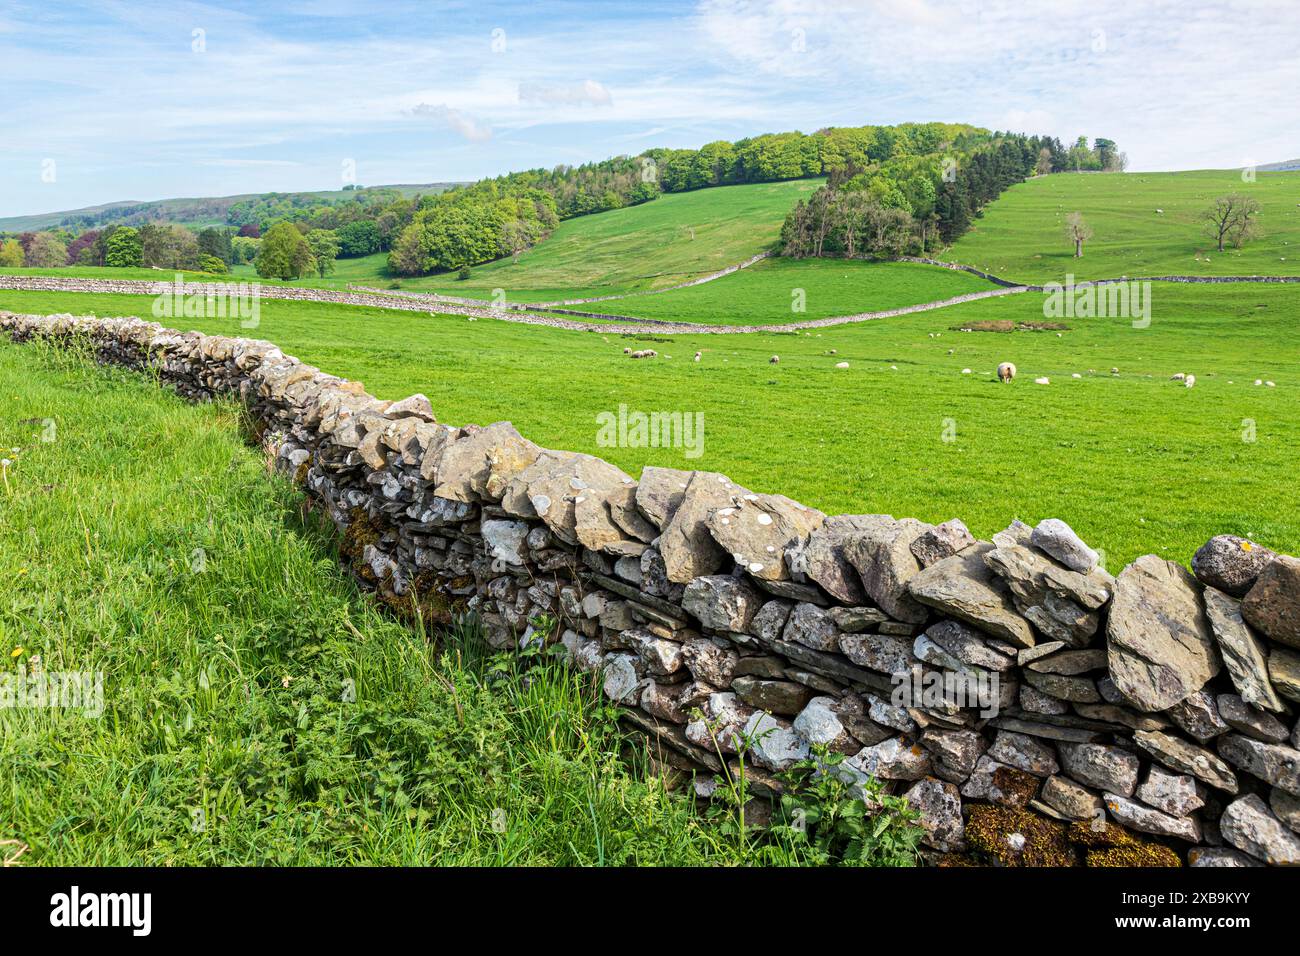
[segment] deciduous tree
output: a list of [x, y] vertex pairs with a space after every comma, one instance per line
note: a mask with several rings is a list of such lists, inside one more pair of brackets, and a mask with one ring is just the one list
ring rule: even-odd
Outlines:
[[291, 223], [281, 222], [271, 227], [263, 236], [255, 264], [258, 275], [264, 278], [297, 279], [307, 272], [312, 264], [312, 252], [303, 236]]
[[324, 277], [335, 269], [335, 262], [340, 250], [340, 242], [336, 232], [329, 230], [317, 229], [310, 232], [306, 235], [305, 239], [314, 260], [314, 267], [320, 277]]
[[1258, 235], [1258, 217], [1261, 211], [1260, 205], [1255, 199], [1237, 193], [1217, 198], [1200, 216], [1207, 236], [1216, 240], [1218, 251], [1223, 252], [1225, 240], [1230, 241], [1238, 248]]
[[1076, 211], [1067, 215], [1065, 229], [1067, 238], [1073, 243], [1075, 248], [1074, 257], [1079, 258], [1083, 257], [1083, 244], [1093, 237], [1093, 233], [1081, 213]]
[[135, 228], [122, 227], [114, 230], [108, 241], [105, 257], [105, 265], [122, 268], [129, 267], [140, 267], [143, 263], [143, 249], [139, 233]]

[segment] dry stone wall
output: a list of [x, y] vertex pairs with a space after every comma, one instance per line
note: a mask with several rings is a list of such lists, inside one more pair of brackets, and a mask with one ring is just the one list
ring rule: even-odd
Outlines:
[[1196, 867], [1300, 864], [1300, 561], [1229, 535], [1209, 540], [1187, 567], [1147, 554], [1112, 576], [1065, 522], [1014, 523], [988, 541], [977, 541], [958, 519], [935, 525], [883, 515], [827, 515], [777, 494], [755, 493], [716, 473], [646, 467], [638, 479], [593, 456], [538, 447], [504, 421], [485, 426], [441, 424], [424, 395], [392, 402], [286, 355], [270, 342], [174, 331], [143, 320], [0, 314], [0, 327], [14, 339], [89, 344], [101, 362], [152, 370], [187, 398], [238, 397], [279, 467], [326, 511], [341, 533], [341, 552], [353, 571], [397, 611], [437, 622], [476, 614], [494, 647], [520, 650], [545, 639], [557, 642], [573, 666], [596, 675], [604, 693], [683, 764], [719, 771], [743, 749], [757, 789], [780, 790], [782, 772], [823, 747], [846, 758], [832, 769], [854, 785], [874, 776], [920, 809], [930, 858], [943, 862], [1187, 863]]

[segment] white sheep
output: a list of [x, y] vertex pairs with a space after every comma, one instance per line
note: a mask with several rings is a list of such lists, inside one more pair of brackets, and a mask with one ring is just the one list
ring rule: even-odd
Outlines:
[[779, 364], [780, 359], [778, 355], [773, 355], [769, 360], [769, 364]]
[[1016, 366], [1009, 362], [1002, 362], [997, 368], [997, 375], [1000, 381], [1004, 383], [1010, 383], [1016, 374]]
[[1187, 377], [1185, 373], [1180, 372], [1174, 374], [1171, 378], [1172, 381], [1184, 381]]
[[1188, 374], [1185, 376], [1184, 383], [1185, 387], [1190, 388], [1194, 387], [1196, 380], [1195, 374]]
[[694, 361], [698, 363], [701, 361], [701, 355], [702, 355], [701, 351], [697, 351], [694, 356]]
[[1047, 377], [1039, 377], [1035, 379], [1035, 384], [1044, 385], [1049, 385], [1051, 380]]

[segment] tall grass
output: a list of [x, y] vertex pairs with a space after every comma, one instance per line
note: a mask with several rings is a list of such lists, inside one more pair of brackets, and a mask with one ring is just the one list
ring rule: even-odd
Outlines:
[[387, 617], [338, 570], [329, 533], [290, 485], [269, 474], [256, 452], [239, 442], [239, 409], [230, 404], [186, 405], [138, 375], [94, 368], [82, 354], [0, 344], [0, 447], [9, 464], [0, 493], [0, 673], [101, 672], [105, 707], [98, 717], [77, 709], [0, 707], [0, 839], [4, 858], [24, 847], [21, 863], [74, 865], [177, 864], [690, 865], [804, 861], [803, 839], [759, 839], [711, 823], [685, 787], [670, 788], [642, 738], [629, 738], [589, 677], [569, 670], [548, 654], [497, 656], [468, 624], [439, 635], [419, 635]]

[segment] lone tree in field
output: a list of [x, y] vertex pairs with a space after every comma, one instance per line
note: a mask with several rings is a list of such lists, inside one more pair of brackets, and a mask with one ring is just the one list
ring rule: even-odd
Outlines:
[[1225, 239], [1231, 241], [1236, 248], [1240, 248], [1243, 243], [1258, 236], [1258, 218], [1261, 209], [1257, 200], [1235, 193], [1220, 197], [1200, 215], [1207, 236], [1216, 240], [1218, 251], [1223, 252]]
[[1068, 239], [1074, 243], [1075, 249], [1074, 258], [1081, 258], [1083, 254], [1083, 244], [1093, 236], [1093, 232], [1080, 212], [1072, 212], [1066, 218], [1066, 234]]

